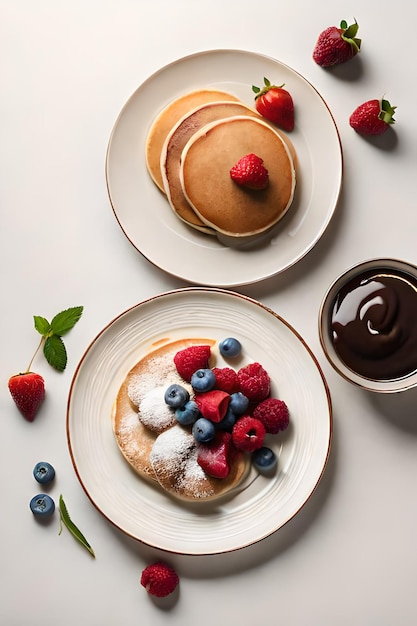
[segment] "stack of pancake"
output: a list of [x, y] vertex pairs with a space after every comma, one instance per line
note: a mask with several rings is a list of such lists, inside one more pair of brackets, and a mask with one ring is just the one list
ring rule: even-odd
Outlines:
[[207, 475], [197, 463], [198, 445], [189, 428], [179, 425], [172, 410], [167, 406], [164, 400], [165, 390], [172, 384], [178, 383], [185, 387], [189, 386], [178, 374], [173, 358], [177, 352], [191, 345], [214, 345], [214, 340], [208, 339], [187, 338], [155, 346], [129, 371], [121, 386], [113, 407], [112, 419], [115, 438], [123, 457], [137, 474], [176, 498], [198, 502], [211, 501], [227, 494], [241, 484], [250, 467], [250, 460], [242, 454], [235, 455], [227, 478], [219, 479]]
[[[245, 238], [268, 231], [286, 214], [293, 200], [296, 182], [296, 156], [294, 148], [287, 136], [265, 120], [255, 111], [227, 92], [205, 89], [187, 94], [173, 101], [158, 114], [148, 132], [146, 147], [146, 160], [148, 171], [154, 182], [165, 195], [170, 206], [177, 216], [190, 227], [211, 235], [223, 235], [234, 238]], [[261, 190], [251, 190], [237, 185], [230, 176], [230, 170], [243, 156], [253, 153], [262, 158], [269, 175], [269, 182], [266, 188]]]

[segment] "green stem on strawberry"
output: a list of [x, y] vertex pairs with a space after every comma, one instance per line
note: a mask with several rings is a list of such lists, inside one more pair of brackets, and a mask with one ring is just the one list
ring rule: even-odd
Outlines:
[[273, 85], [268, 78], [264, 77], [264, 86], [261, 88], [254, 85], [252, 85], [252, 91], [256, 94], [255, 99], [256, 100], [265, 94], [272, 89], [282, 89], [285, 85], [285, 83], [284, 83], [280, 85]]
[[343, 40], [352, 46], [356, 53], [360, 52], [361, 43], [361, 39], [356, 37], [359, 27], [355, 19], [354, 23], [348, 26], [347, 22], [344, 20], [342, 20], [340, 26], [341, 30], [343, 31], [341, 36]]
[[395, 122], [394, 116], [397, 106], [392, 106], [388, 100], [382, 98], [380, 104], [380, 110], [379, 119], [388, 124], [394, 124]]

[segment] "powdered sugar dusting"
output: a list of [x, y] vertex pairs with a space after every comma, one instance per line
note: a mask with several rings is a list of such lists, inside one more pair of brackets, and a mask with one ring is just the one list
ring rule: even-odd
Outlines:
[[131, 377], [128, 387], [128, 395], [133, 404], [138, 406], [143, 398], [154, 388], [161, 385], [161, 381], [183, 382], [177, 371], [173, 360], [174, 352], [168, 351], [160, 354], [156, 354], [149, 358], [147, 362], [146, 371], [140, 373]]
[[178, 465], [188, 458], [192, 448], [195, 447], [195, 440], [191, 433], [181, 427], [176, 425], [159, 435], [155, 441], [150, 455], [150, 459], [152, 463], [174, 464], [174, 469], [178, 470]]
[[138, 416], [143, 425], [155, 432], [161, 432], [176, 422], [175, 413], [166, 403], [164, 397], [166, 389], [166, 386], [161, 387], [156, 387], [147, 392], [140, 403]]
[[138, 422], [139, 422], [137, 414], [132, 412], [129, 412], [124, 415], [120, 421], [120, 426], [118, 430], [119, 433], [129, 435], [135, 431], [138, 427]]
[[138, 409], [138, 417], [145, 426], [158, 434], [175, 423], [175, 416], [173, 410], [166, 405], [164, 398], [165, 391], [172, 384], [181, 384], [191, 394], [192, 388], [190, 384], [185, 382], [178, 373], [173, 359], [176, 350], [153, 355], [147, 362], [146, 370], [131, 375], [127, 390], [128, 397]]
[[184, 471], [181, 482], [185, 485], [188, 485], [190, 480], [204, 480], [206, 477], [205, 473], [197, 461], [198, 454], [198, 450], [195, 445], [194, 448], [190, 452], [190, 454], [184, 467]]
[[137, 413], [127, 412], [123, 416], [118, 425], [117, 436], [127, 455], [132, 456], [138, 454], [142, 448], [137, 436], [137, 431], [139, 427], [139, 421]]
[[191, 433], [181, 427], [176, 425], [158, 436], [153, 445], [150, 456], [150, 459], [156, 475], [162, 479], [169, 476], [172, 480], [172, 487], [180, 493], [191, 495], [195, 497], [205, 497], [212, 494], [207, 492], [207, 477], [197, 461], [197, 446]]
[[198, 462], [198, 445], [190, 429], [181, 426], [177, 421], [174, 409], [165, 402], [165, 394], [168, 387], [173, 384], [178, 384], [184, 387], [192, 397], [194, 393], [191, 384], [185, 381], [178, 373], [174, 361], [174, 357], [178, 350], [178, 345], [172, 346], [167, 345], [162, 350], [146, 355], [146, 361], [140, 361], [129, 373], [124, 391], [130, 401], [129, 408], [120, 420], [117, 435], [122, 445], [122, 449], [128, 460], [143, 459], [146, 466], [163, 488], [183, 498], [201, 499], [210, 498], [216, 494], [216, 489]]

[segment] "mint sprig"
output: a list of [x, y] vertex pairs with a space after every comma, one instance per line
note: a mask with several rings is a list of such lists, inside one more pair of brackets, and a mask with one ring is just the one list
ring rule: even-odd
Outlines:
[[67, 363], [67, 352], [62, 337], [72, 329], [79, 320], [83, 311], [83, 306], [78, 306], [66, 309], [55, 315], [50, 323], [45, 317], [34, 315], [34, 324], [36, 331], [42, 335], [41, 344], [43, 344], [43, 353], [48, 363], [55, 369], [61, 372], [65, 370]]
[[89, 551], [91, 555], [95, 558], [95, 554], [93, 549], [85, 537], [79, 529], [73, 522], [69, 514], [65, 503], [62, 495], [60, 495], [59, 500], [60, 526], [59, 535], [62, 531], [62, 524], [64, 524], [74, 537]]

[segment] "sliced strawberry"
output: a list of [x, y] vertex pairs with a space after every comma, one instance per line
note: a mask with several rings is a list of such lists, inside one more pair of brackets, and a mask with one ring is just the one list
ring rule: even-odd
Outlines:
[[200, 444], [198, 450], [197, 462], [207, 475], [217, 478], [222, 479], [226, 478], [230, 472], [230, 464], [233, 458], [235, 451], [233, 446], [231, 433], [224, 431], [218, 431], [213, 440], [205, 444]]
[[225, 417], [228, 407], [230, 399], [230, 395], [226, 392], [221, 390], [214, 389], [207, 392], [196, 394], [194, 399], [203, 417], [215, 423], [219, 422]]
[[32, 372], [28, 372], [15, 375], [10, 378], [8, 382], [8, 388], [15, 403], [22, 415], [29, 421], [33, 421], [39, 408], [45, 397], [45, 392], [44, 379], [38, 374]]
[[208, 345], [197, 345], [191, 346], [178, 351], [174, 357], [174, 362], [178, 372], [185, 381], [190, 382], [193, 373], [197, 370], [207, 368], [209, 359], [211, 354], [211, 347]]

